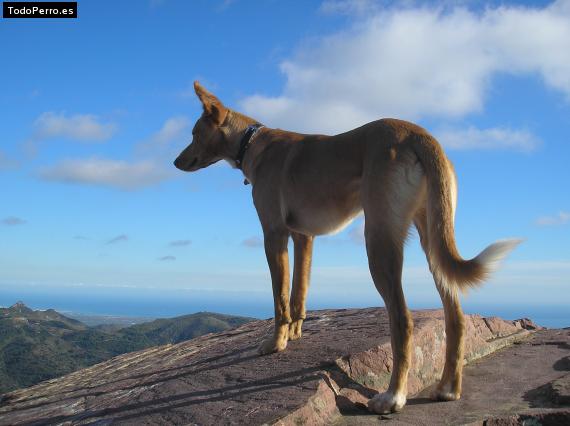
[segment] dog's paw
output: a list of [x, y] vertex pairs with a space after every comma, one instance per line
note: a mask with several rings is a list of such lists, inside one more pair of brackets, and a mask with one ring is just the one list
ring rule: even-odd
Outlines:
[[281, 338], [276, 339], [273, 335], [272, 337], [268, 338], [262, 342], [258, 349], [258, 354], [263, 355], [271, 354], [271, 353], [283, 351], [287, 345], [287, 340], [286, 336], [285, 339]]
[[456, 383], [442, 380], [433, 392], [431, 392], [430, 397], [432, 400], [439, 401], [454, 401], [460, 398], [461, 391], [461, 387]]
[[454, 401], [460, 399], [460, 395], [459, 393], [441, 390], [436, 390], [430, 394], [430, 398], [433, 400], [438, 401]]
[[368, 405], [368, 409], [373, 412], [379, 414], [384, 414], [401, 411], [406, 403], [406, 396], [399, 394], [394, 394], [391, 392], [386, 392], [384, 393], [380, 393], [375, 396], [369, 400]]
[[302, 329], [303, 319], [298, 319], [289, 324], [289, 328], [288, 339], [291, 340], [296, 340], [302, 337]]

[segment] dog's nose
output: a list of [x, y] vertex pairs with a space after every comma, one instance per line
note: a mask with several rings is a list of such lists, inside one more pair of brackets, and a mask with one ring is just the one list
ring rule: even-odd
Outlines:
[[173, 163], [176, 168], [180, 169], [181, 167], [180, 162], [180, 158], [176, 158]]

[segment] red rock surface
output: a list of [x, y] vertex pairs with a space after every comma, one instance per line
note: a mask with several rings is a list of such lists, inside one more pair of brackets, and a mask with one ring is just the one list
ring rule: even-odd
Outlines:
[[464, 371], [463, 394], [459, 401], [435, 403], [427, 398], [433, 387], [430, 387], [408, 399], [408, 404], [401, 413], [378, 417], [362, 411], [341, 418], [337, 421], [336, 426], [362, 426], [377, 425], [381, 418], [383, 426], [418, 425], [433, 426], [437, 425], [506, 426], [523, 425], [528, 426], [549, 425], [570, 426], [570, 402], [564, 396], [568, 397], [570, 373], [570, 329], [565, 330], [539, 330], [527, 339], [505, 348], [467, 365]]
[[[6, 395], [0, 405], [0, 425], [57, 423], [74, 424], [195, 424], [204, 425], [243, 424], [252, 425], [268, 423], [287, 424], [327, 424], [342, 418], [341, 413], [362, 412], [364, 403], [375, 391], [386, 388], [392, 365], [388, 320], [385, 309], [371, 308], [354, 310], [327, 310], [310, 312], [304, 326], [303, 339], [289, 343], [287, 351], [259, 358], [256, 352], [259, 342], [273, 329], [271, 320], [253, 322], [231, 331], [208, 335], [175, 345], [168, 345], [123, 355], [75, 373]], [[416, 393], [437, 380], [443, 367], [444, 345], [444, 327], [442, 310], [414, 312], [414, 358], [409, 383], [410, 394]], [[518, 323], [469, 315], [467, 323], [466, 358], [472, 361], [531, 334]]]

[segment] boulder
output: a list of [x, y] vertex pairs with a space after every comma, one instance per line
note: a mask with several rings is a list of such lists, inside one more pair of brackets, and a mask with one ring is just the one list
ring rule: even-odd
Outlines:
[[[285, 351], [266, 356], [257, 356], [257, 348], [261, 340], [273, 330], [271, 319], [252, 322], [230, 331], [207, 335], [178, 344], [162, 346], [119, 356], [105, 362], [35, 386], [5, 394], [0, 405], [0, 425], [59, 423], [68, 424], [197, 424], [201, 425], [254, 424], [328, 424], [351, 412], [363, 412], [366, 401], [377, 391], [386, 390], [392, 368], [392, 358], [387, 311], [382, 308], [325, 310], [309, 312], [303, 328], [303, 338], [289, 343]], [[445, 332], [442, 310], [413, 311], [414, 323], [413, 359], [409, 381], [409, 393], [415, 394], [438, 380], [443, 367], [445, 351]], [[467, 317], [466, 336], [466, 361], [471, 362], [531, 335], [520, 323], [472, 315]]]

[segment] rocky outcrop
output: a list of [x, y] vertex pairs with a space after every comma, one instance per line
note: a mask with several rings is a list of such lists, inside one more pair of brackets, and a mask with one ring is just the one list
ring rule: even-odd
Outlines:
[[[570, 353], [570, 329], [562, 330], [544, 330], [538, 330], [526, 339], [473, 362], [464, 368], [463, 395], [459, 401], [435, 403], [427, 398], [433, 388], [427, 388], [408, 400], [408, 404], [402, 412], [396, 415], [384, 416], [383, 425], [467, 425], [471, 426], [558, 425], [570, 425], [570, 406], [567, 399], [570, 368], [568, 357]], [[361, 426], [374, 424], [370, 416], [358, 412], [354, 416], [342, 418], [336, 426]]]
[[[256, 352], [259, 342], [272, 331], [272, 320], [251, 322], [231, 331], [208, 335], [175, 345], [167, 345], [119, 356], [105, 362], [63, 377], [5, 395], [0, 405], [0, 425], [25, 424], [201, 424], [328, 424], [347, 413], [362, 412], [365, 403], [374, 392], [386, 389], [392, 367], [388, 318], [385, 309], [370, 308], [355, 310], [327, 310], [310, 312], [304, 326], [303, 338], [289, 343], [285, 352], [259, 357]], [[443, 367], [445, 337], [443, 312], [439, 310], [414, 312], [414, 354], [409, 383], [410, 394], [415, 394], [438, 379]], [[531, 332], [522, 327], [528, 322], [512, 322], [474, 315], [467, 318], [466, 359], [470, 362], [529, 336]]]

